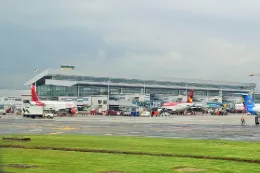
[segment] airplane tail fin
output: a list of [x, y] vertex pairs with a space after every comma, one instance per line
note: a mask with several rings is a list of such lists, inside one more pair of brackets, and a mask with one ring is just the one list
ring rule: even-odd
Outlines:
[[246, 108], [250, 108], [254, 107], [255, 104], [253, 100], [249, 94], [245, 93], [246, 94], [240, 93], [236, 95], [241, 95], [242, 97], [242, 101], [244, 105]]
[[33, 102], [40, 102], [40, 101], [36, 92], [36, 89], [34, 85], [32, 85], [31, 88], [31, 98]]
[[194, 90], [191, 90], [189, 95], [187, 99], [187, 103], [193, 103], [193, 100]]

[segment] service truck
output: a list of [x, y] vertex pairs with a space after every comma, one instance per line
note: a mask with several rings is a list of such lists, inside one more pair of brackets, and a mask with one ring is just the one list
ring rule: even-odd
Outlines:
[[45, 107], [43, 106], [39, 106], [35, 104], [36, 105], [30, 104], [25, 104], [23, 108], [23, 117], [32, 118], [45, 118], [52, 119], [54, 118], [54, 114], [49, 110], [45, 110]]

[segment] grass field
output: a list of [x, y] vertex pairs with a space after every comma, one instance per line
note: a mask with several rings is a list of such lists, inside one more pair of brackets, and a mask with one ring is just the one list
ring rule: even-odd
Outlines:
[[[90, 153], [67, 151], [61, 151], [9, 148], [3, 148], [2, 151], [4, 169], [10, 172], [53, 172], [57, 173], [66, 172], [76, 173], [80, 172], [93, 173], [111, 172], [120, 171], [128, 173], [154, 173], [161, 172], [165, 173], [182, 172], [206, 172], [221, 173], [260, 172], [260, 164], [229, 161], [185, 158], [153, 156], [131, 155], [95, 153]], [[59, 135], [55, 136], [47, 135], [26, 135], [25, 137], [31, 137], [31, 142], [11, 142], [1, 141], [1, 145], [22, 145], [31, 148], [35, 146], [48, 146], [68, 148], [82, 148], [87, 149], [110, 150], [131, 151], [153, 153], [168, 153], [184, 155], [187, 154], [197, 156], [215, 156], [250, 159], [260, 159], [260, 150], [258, 147], [260, 143], [256, 142], [240, 142], [213, 140], [170, 139], [165, 139], [133, 137], [96, 136], [76, 135]], [[15, 165], [8, 167], [8, 164], [14, 164], [34, 165], [39, 166], [34, 168], [14, 168]], [[15, 137], [13, 136], [3, 136], [6, 137]]]

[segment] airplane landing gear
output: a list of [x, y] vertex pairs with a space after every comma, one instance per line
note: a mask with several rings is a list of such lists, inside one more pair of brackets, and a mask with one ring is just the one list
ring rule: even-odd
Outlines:
[[255, 118], [255, 124], [258, 125], [259, 125], [259, 117], [257, 115]]

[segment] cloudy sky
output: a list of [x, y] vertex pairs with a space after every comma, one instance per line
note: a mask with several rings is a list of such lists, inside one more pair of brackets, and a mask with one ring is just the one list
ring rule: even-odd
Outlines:
[[[79, 71], [85, 74], [103, 76], [117, 76], [129, 78], [166, 78], [175, 77], [218, 80], [225, 81], [250, 82], [248, 73], [260, 73], [260, 0], [149, 0], [14, 0], [0, 0], [0, 35], [1, 79], [0, 88], [23, 88], [24, 82], [34, 76], [34, 69], [58, 68], [61, 63], [73, 63]], [[260, 76], [250, 79], [256, 82], [260, 81]]]

